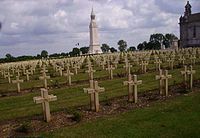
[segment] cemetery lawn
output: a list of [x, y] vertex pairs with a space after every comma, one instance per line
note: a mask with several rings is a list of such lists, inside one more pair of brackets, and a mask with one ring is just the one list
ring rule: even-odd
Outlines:
[[56, 130], [52, 132], [45, 133], [39, 134], [43, 137], [87, 137], [96, 137], [94, 138], [103, 137], [120, 137], [118, 138], [127, 137], [154, 137], [152, 138], [161, 137], [165, 138], [170, 137], [179, 137], [183, 138], [194, 137], [199, 137], [200, 127], [200, 90], [199, 92], [191, 93], [187, 95], [183, 95], [179, 97], [173, 98], [164, 102], [155, 102], [150, 105], [150, 107], [146, 107], [143, 109], [138, 109], [134, 110], [124, 113], [120, 114], [97, 119], [92, 121], [78, 123], [77, 125]]

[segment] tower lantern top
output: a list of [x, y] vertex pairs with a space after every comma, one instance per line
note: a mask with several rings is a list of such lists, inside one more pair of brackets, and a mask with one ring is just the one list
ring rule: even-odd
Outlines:
[[95, 20], [95, 16], [93, 8], [92, 7], [91, 16], [91, 20]]
[[185, 16], [187, 16], [191, 15], [191, 10], [192, 6], [190, 4], [188, 0], [187, 3], [185, 7]]

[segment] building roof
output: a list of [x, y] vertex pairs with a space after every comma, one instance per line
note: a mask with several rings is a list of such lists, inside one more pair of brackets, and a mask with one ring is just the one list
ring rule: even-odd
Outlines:
[[200, 21], [200, 13], [194, 13], [193, 15], [192, 13], [189, 17], [189, 22], [195, 22]]

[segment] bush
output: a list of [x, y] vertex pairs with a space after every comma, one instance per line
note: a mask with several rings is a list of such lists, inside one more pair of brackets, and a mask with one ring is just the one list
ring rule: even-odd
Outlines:
[[80, 112], [74, 112], [73, 115], [72, 119], [73, 121], [80, 122], [82, 120], [82, 116]]
[[17, 128], [16, 131], [17, 132], [24, 133], [28, 133], [30, 128], [29, 123], [25, 122], [26, 123], [22, 123], [22, 125]]

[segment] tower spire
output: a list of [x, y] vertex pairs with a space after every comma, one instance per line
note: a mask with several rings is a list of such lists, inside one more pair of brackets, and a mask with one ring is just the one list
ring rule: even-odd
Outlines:
[[89, 50], [88, 54], [100, 54], [102, 53], [102, 49], [101, 51], [99, 40], [98, 27], [96, 23], [94, 11], [93, 7], [92, 6], [91, 17], [91, 21], [89, 26], [90, 32], [90, 41]]
[[92, 6], [91, 16], [91, 20], [94, 20], [95, 18], [94, 10]]

